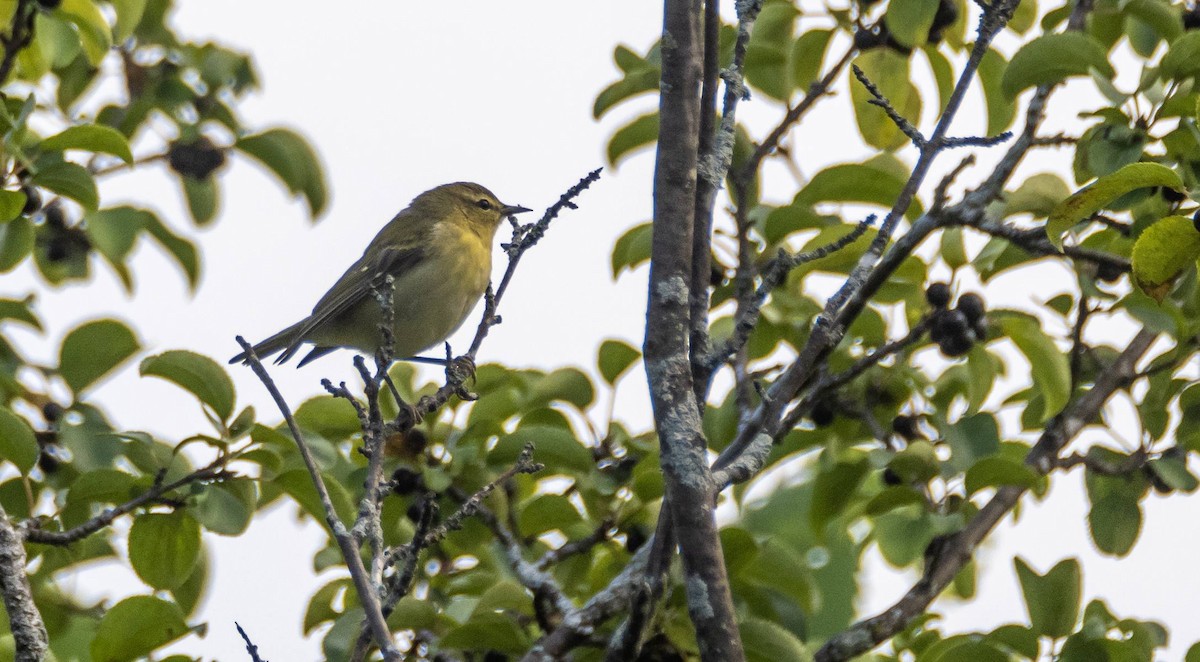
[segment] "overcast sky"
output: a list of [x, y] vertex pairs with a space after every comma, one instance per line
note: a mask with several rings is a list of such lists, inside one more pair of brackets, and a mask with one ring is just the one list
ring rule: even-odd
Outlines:
[[[217, 41], [252, 53], [264, 88], [240, 107], [250, 126], [287, 125], [304, 133], [320, 152], [331, 186], [330, 212], [319, 224], [310, 226], [302, 208], [257, 167], [236, 158], [221, 179], [224, 212], [215, 228], [199, 232], [188, 229], [178, 191], [159, 166], [146, 167], [103, 188], [105, 205], [150, 198], [169, 223], [199, 237], [204, 259], [202, 286], [191, 296], [181, 275], [155, 247], [139, 250], [135, 264], [136, 294], [128, 298], [104, 266], [91, 284], [46, 293], [38, 302], [51, 337], [21, 336], [34, 356], [52, 357], [66, 328], [101, 315], [132, 321], [148, 353], [184, 347], [222, 360], [236, 352], [235, 333], [255, 341], [304, 316], [386, 220], [419, 192], [448, 181], [478, 181], [506, 201], [542, 210], [585, 173], [603, 163], [605, 140], [622, 121], [653, 106], [651, 96], [598, 124], [590, 118], [594, 95], [617, 76], [610, 57], [615, 44], [625, 42], [641, 53], [660, 32], [661, 5], [646, 0], [485, 2], [359, 3], [178, 0], [175, 26], [184, 38]], [[644, 312], [644, 269], [613, 282], [609, 269], [610, 246], [625, 228], [649, 218], [652, 157], [647, 153], [627, 161], [579, 198], [580, 208], [556, 220], [544, 242], [526, 255], [501, 312], [505, 320], [488, 337], [479, 361], [547, 368], [573, 363], [591, 369], [600, 340], [616, 336], [639, 346]], [[1104, 597], [1117, 615], [1161, 620], [1172, 630], [1172, 660], [1200, 635], [1193, 613], [1200, 582], [1191, 551], [1197, 548], [1193, 498], [1148, 498], [1145, 529], [1133, 554], [1120, 561], [1098, 557], [1086, 530], [1087, 504], [1077, 471], [1059, 479], [1048, 503], [1024, 502], [1020, 525], [1003, 524], [986, 550], [978, 600], [966, 605], [939, 603], [949, 631], [986, 630], [1025, 618], [1010, 559], [1018, 553], [1041, 572], [1068, 555], [1084, 559], [1084, 598]], [[322, 629], [306, 641], [298, 633], [310, 593], [337, 574], [313, 575], [310, 558], [319, 541], [312, 522], [300, 525], [290, 505], [262, 517], [240, 538], [205, 537], [213, 560], [212, 583], [199, 619], [209, 622], [206, 638], [188, 637], [174, 650], [228, 661], [246, 654], [231, 622], [245, 626], [268, 660], [318, 660]], [[191, 398], [157, 380], [138, 378], [135, 363], [95, 392], [118, 425], [177, 440], [208, 425]], [[793, 142], [809, 176], [824, 165], [863, 157], [843, 97], [821, 105]], [[339, 353], [300, 370], [283, 367], [274, 375], [293, 404], [320, 393], [320, 378], [355, 380], [348, 353]], [[990, 305], [1026, 307], [1045, 301], [1070, 283], [1064, 271], [1049, 271], [1058, 278], [1034, 284], [1000, 280], [987, 291]], [[125, 570], [96, 567], [63, 580], [68, 589], [121, 596], [146, 590]], [[874, 561], [862, 610], [889, 606], [913, 580]], [[644, 382], [635, 377], [623, 382], [617, 415], [638, 426], [649, 424]], [[254, 404], [263, 420], [276, 420], [269, 399], [247, 369], [232, 367], [240, 404]], [[3, 278], [0, 294], [12, 297], [40, 287], [29, 268]], [[743, 117], [766, 127], [780, 110], [764, 100], [743, 105]], [[955, 133], [980, 133], [983, 114], [973, 94]], [[1066, 166], [1061, 153], [1044, 164], [1025, 164], [1025, 174]], [[475, 316], [452, 343], [465, 349]], [[771, 181], [788, 182], [777, 168]]]

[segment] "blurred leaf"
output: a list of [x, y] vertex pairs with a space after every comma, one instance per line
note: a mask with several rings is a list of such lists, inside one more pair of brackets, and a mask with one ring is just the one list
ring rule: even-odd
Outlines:
[[0, 190], [0, 223], [7, 222], [17, 218], [22, 212], [26, 202], [26, 195], [20, 191], [16, 191]]
[[1004, 92], [1003, 81], [1009, 64], [1001, 54], [990, 48], [983, 56], [978, 67], [978, 74], [987, 109], [987, 124], [986, 135], [995, 136], [1007, 129], [1011, 125], [1016, 114], [1016, 106]]
[[233, 383], [224, 369], [212, 359], [191, 351], [181, 350], [170, 350], [157, 355], [148, 357], [141, 362], [139, 371], [142, 376], [156, 376], [172, 382], [196, 396], [203, 403], [209, 405], [222, 421], [228, 420], [232, 414], [235, 400]]
[[197, 496], [195, 507], [189, 510], [206, 530], [222, 535], [233, 536], [242, 534], [247, 529], [254, 514], [257, 504], [257, 491], [254, 481], [247, 479], [232, 479], [208, 486]]
[[1072, 194], [1069, 188], [1059, 175], [1051, 173], [1039, 173], [1029, 177], [1014, 191], [1005, 194], [1004, 207], [1004, 215], [1009, 216], [1022, 213], [1030, 213], [1036, 218], [1049, 216], [1060, 203]]
[[1136, 283], [1141, 290], [1160, 303], [1170, 291], [1179, 275], [1193, 266], [1200, 255], [1200, 232], [1195, 227], [1192, 219], [1181, 216], [1169, 216], [1160, 220], [1144, 230], [1136, 240], [1132, 254], [1132, 272]]
[[804, 32], [793, 42], [791, 56], [791, 64], [794, 87], [802, 93], [807, 93], [811, 85], [817, 82], [822, 74], [821, 67], [825, 51], [834, 31], [827, 29], [811, 29]]
[[1059, 83], [1069, 77], [1088, 75], [1089, 69], [1094, 68], [1110, 78], [1115, 76], [1115, 72], [1107, 59], [1105, 49], [1090, 36], [1077, 32], [1042, 35], [1026, 43], [1015, 53], [1005, 70], [1001, 85], [1005, 95], [1010, 99], [1015, 98], [1021, 91], [1034, 86]]
[[751, 617], [742, 619], [738, 626], [745, 652], [745, 659], [749, 662], [810, 662], [813, 658], [812, 654], [797, 636], [777, 623], [764, 619]]
[[814, 483], [812, 504], [810, 512], [810, 523], [816, 535], [821, 536], [827, 524], [844, 510], [854, 497], [869, 469], [869, 462], [864, 456], [852, 461], [839, 462], [830, 468], [819, 473]]
[[150, 596], [133, 596], [120, 601], [105, 612], [96, 628], [90, 651], [93, 662], [123, 662], [144, 656], [165, 645], [185, 635], [190, 631], [178, 606], [173, 603]]
[[652, 231], [652, 223], [643, 223], [627, 230], [615, 243], [612, 252], [612, 273], [614, 280], [626, 269], [633, 269], [649, 260], [651, 251]]
[[1032, 469], [1017, 460], [1000, 456], [985, 458], [974, 464], [966, 473], [964, 485], [968, 497], [983, 489], [989, 487], [996, 487], [1009, 485], [1032, 488], [1039, 482], [1039, 476]]
[[78, 399], [79, 393], [96, 382], [129, 358], [141, 348], [135, 334], [122, 323], [114, 320], [98, 320], [78, 326], [63, 339], [59, 354], [59, 372]]
[[603, 378], [609, 385], [613, 385], [641, 356], [639, 351], [623, 341], [609, 339], [604, 341], [599, 348], [598, 357], [598, 367]]
[[197, 179], [185, 176], [180, 178], [190, 214], [197, 226], [206, 226], [216, 218], [219, 205], [219, 189], [215, 178]]
[[1121, 493], [1110, 493], [1094, 501], [1088, 515], [1089, 530], [1096, 545], [1101, 551], [1107, 554], [1120, 557], [1129, 553], [1141, 532], [1142, 515], [1138, 500]]
[[1069, 363], [1066, 355], [1043, 331], [1041, 322], [1032, 316], [1007, 311], [999, 320], [1005, 335], [1013, 341], [1029, 361], [1035, 388], [1041, 393], [1045, 403], [1043, 421], [1057, 414], [1069, 401], [1071, 384]]
[[110, 0], [116, 15], [116, 22], [113, 37], [117, 43], [124, 42], [133, 32], [142, 18], [149, 0]]
[[72, 162], [60, 161], [40, 168], [30, 180], [33, 185], [44, 188], [72, 199], [81, 204], [86, 210], [93, 211], [97, 209], [99, 202], [99, 196], [94, 178], [86, 168]]
[[475, 650], [493, 650], [506, 653], [517, 654], [522, 653], [530, 644], [528, 636], [512, 617], [502, 613], [473, 614], [468, 622], [452, 629], [439, 640], [439, 648], [446, 649]]
[[123, 134], [107, 126], [90, 124], [72, 126], [57, 134], [41, 141], [38, 147], [44, 151], [63, 151], [69, 149], [80, 149], [95, 153], [109, 154], [120, 158], [128, 164], [132, 164], [133, 158], [128, 141]]
[[792, 52], [795, 21], [800, 12], [791, 2], [775, 2], [764, 4], [751, 30], [751, 37], [745, 54], [744, 69], [747, 82], [766, 96], [772, 99], [785, 102], [791, 97], [794, 87], [794, 77], [790, 69], [790, 57]]
[[327, 201], [327, 187], [318, 157], [306, 140], [298, 134], [287, 129], [275, 128], [261, 133], [240, 138], [234, 146], [260, 162], [277, 176], [292, 194], [303, 194], [308, 204], [310, 214], [314, 219], [324, 212]]
[[0, 272], [10, 271], [23, 262], [33, 249], [35, 241], [35, 231], [32, 222], [26, 217], [18, 217], [7, 223], [0, 223]]
[[610, 165], [615, 168], [621, 160], [635, 150], [649, 146], [657, 140], [659, 127], [659, 114], [655, 112], [638, 117], [615, 131], [609, 141], [607, 148], [607, 158]]
[[1159, 69], [1159, 73], [1164, 79], [1182, 81], [1200, 74], [1200, 32], [1190, 31], [1173, 42], [1164, 56]]
[[128, 542], [130, 564], [141, 579], [154, 588], [161, 590], [168, 590], [179, 586], [188, 579], [198, 559], [201, 541], [199, 524], [186, 512], [178, 510], [170, 514], [154, 513], [144, 513], [135, 518], [129, 533]]
[[[907, 179], [907, 172], [893, 169], [895, 158], [887, 155], [871, 159], [864, 163], [845, 164], [830, 166], [817, 173], [796, 195], [793, 201], [793, 206], [810, 207], [820, 202], [849, 202], [872, 203], [888, 209], [893, 206]], [[925, 210], [915, 198], [904, 215], [911, 221], [919, 217]]]
[[35, 465], [39, 454], [39, 449], [34, 432], [27, 422], [6, 407], [0, 406], [0, 462], [7, 460], [13, 463], [22, 475], [27, 475]]
[[114, 43], [109, 25], [94, 0], [63, 0], [56, 12], [76, 27], [85, 53], [90, 64], [98, 66]]
[[1074, 559], [1063, 560], [1041, 576], [1019, 557], [1014, 560], [1033, 630], [1040, 635], [1055, 638], [1063, 637], [1073, 632], [1079, 614], [1081, 594], [1081, 569], [1078, 561]]
[[157, 216], [149, 212], [144, 212], [143, 222], [146, 230], [168, 253], [184, 271], [191, 289], [195, 289], [199, 281], [200, 266], [199, 261], [199, 255], [195, 245], [173, 233]]
[[[857, 56], [854, 62], [875, 85], [896, 111], [911, 122], [919, 121], [921, 114], [921, 98], [918, 88], [910, 82], [910, 59], [890, 48], [875, 48]], [[851, 97], [859, 131], [867, 144], [878, 149], [891, 151], [908, 144], [909, 140], [892, 121], [882, 109], [870, 103], [873, 97], [862, 84], [851, 80]]]
[[890, 0], [884, 19], [884, 23], [893, 37], [901, 44], [911, 48], [923, 46], [926, 42], [939, 4], [939, 0]]

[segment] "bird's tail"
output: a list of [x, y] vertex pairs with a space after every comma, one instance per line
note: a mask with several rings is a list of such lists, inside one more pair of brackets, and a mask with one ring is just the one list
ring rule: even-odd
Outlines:
[[[288, 348], [294, 344], [296, 334], [304, 323], [302, 320], [261, 341], [253, 346], [254, 353], [258, 358], [263, 359]], [[248, 360], [246, 352], [241, 352], [229, 360], [230, 364], [241, 362], [246, 364]], [[291, 357], [295, 353], [294, 349], [290, 352], [286, 352], [275, 361], [281, 363]]]

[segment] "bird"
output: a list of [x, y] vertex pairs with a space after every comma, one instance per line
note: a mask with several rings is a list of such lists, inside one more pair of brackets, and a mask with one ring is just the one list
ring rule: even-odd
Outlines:
[[[342, 347], [374, 354], [380, 345], [381, 308], [372, 293], [388, 274], [393, 277], [394, 357], [411, 358], [445, 340], [459, 328], [487, 288], [491, 271], [492, 246], [497, 228], [505, 218], [532, 210], [523, 206], [503, 204], [490, 190], [476, 183], [458, 182], [441, 185], [418, 195], [380, 230], [363, 252], [313, 308], [310, 315], [252, 346], [256, 357], [265, 358], [277, 353], [276, 365], [289, 361], [306, 343], [314, 346], [296, 367], [301, 367]], [[230, 363], [248, 362], [247, 351], [230, 358]]]

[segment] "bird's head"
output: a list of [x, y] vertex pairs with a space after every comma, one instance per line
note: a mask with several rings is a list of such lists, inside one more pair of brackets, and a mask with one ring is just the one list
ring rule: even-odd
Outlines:
[[522, 206], [504, 204], [488, 189], [478, 184], [466, 182], [458, 182], [440, 186], [421, 194], [413, 203], [413, 207], [424, 207], [430, 209], [435, 217], [449, 216], [456, 212], [466, 219], [468, 223], [478, 231], [488, 232], [488, 237], [506, 217], [531, 210]]

